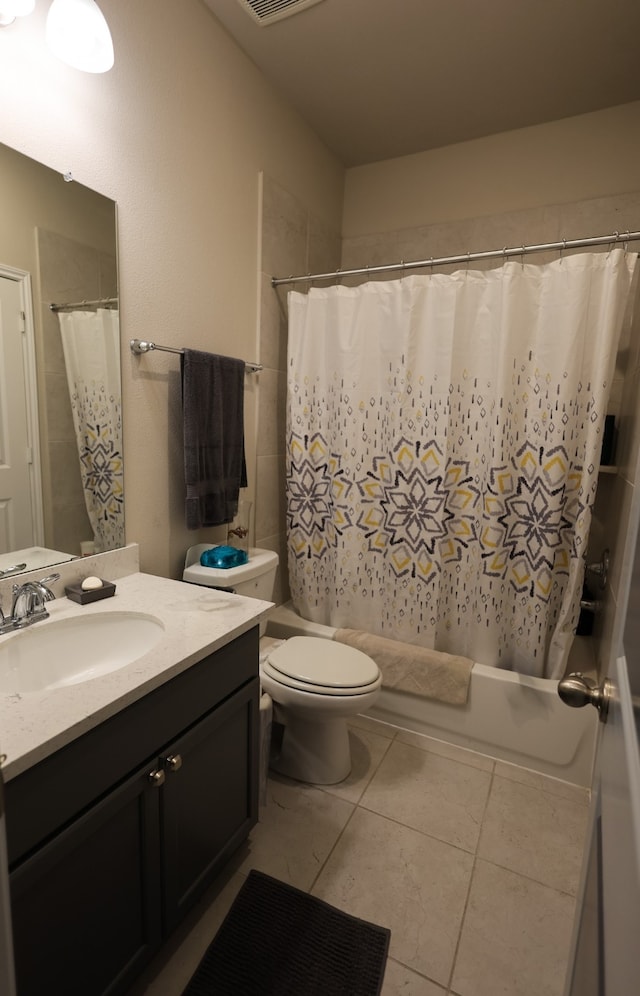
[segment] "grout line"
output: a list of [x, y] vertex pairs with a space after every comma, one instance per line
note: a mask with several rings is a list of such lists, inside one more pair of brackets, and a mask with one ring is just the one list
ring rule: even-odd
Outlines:
[[489, 787], [480, 823], [480, 831], [476, 843], [465, 902], [463, 908], [457, 939], [453, 955], [451, 968], [447, 985], [447, 991], [451, 990], [452, 986], [454, 973], [462, 934], [466, 918], [475, 871], [478, 859], [478, 849], [486, 816], [495, 776], [495, 762], [490, 777]]
[[358, 808], [358, 805], [352, 803], [353, 809], [346, 822], [340, 831], [333, 845], [327, 855], [324, 861], [319, 868], [309, 887], [306, 891], [310, 896], [318, 880], [335, 850], [338, 844], [341, 840], [347, 828], [351, 822]]
[[[353, 810], [333, 845], [324, 861], [318, 870], [316, 875], [307, 891], [310, 895], [319, 878], [343, 836], [358, 809], [361, 808], [360, 801], [369, 783], [377, 771], [395, 739], [395, 734], [393, 738], [389, 739], [389, 742], [375, 769], [370, 776], [357, 801], [353, 803]], [[343, 801], [350, 801], [329, 792], [325, 789], [321, 789], [327, 794], [331, 794], [333, 798], [342, 798]], [[321, 788], [321, 786], [315, 786]]]

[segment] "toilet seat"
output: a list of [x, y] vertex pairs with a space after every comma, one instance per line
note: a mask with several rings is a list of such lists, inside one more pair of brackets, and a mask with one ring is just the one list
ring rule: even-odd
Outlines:
[[281, 685], [317, 694], [348, 696], [368, 693], [380, 684], [380, 672], [374, 661], [364, 653], [347, 645], [312, 637], [292, 637], [274, 650], [262, 665], [262, 672]]

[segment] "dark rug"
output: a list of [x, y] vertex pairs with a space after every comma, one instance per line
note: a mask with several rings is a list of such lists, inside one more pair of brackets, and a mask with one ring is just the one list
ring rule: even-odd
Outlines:
[[182, 996], [380, 996], [390, 937], [390, 930], [346, 914], [321, 900], [262, 873], [252, 870]]

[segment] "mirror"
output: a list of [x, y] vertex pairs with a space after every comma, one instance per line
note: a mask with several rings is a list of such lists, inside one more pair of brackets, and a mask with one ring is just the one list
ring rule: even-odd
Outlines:
[[124, 509], [117, 272], [116, 203], [0, 143], [0, 196], [2, 200], [2, 223], [0, 227], [0, 577], [53, 564], [124, 545]]

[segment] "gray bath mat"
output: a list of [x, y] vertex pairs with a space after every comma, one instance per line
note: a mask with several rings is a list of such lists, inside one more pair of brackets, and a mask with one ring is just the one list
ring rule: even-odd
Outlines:
[[347, 914], [319, 899], [257, 871], [251, 871], [220, 928], [182, 996], [380, 996], [390, 937], [389, 930]]

